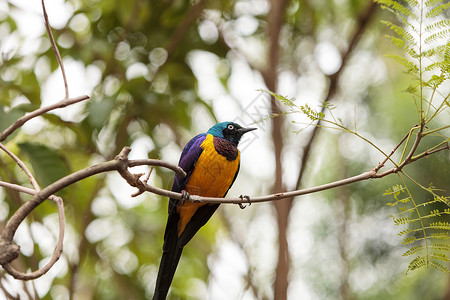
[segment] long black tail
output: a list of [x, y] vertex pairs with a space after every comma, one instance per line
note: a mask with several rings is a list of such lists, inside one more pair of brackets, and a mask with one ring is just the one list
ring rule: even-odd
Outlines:
[[168, 251], [164, 251], [162, 256], [155, 288], [155, 292], [152, 300], [165, 300], [168, 292], [176, 270], [178, 263], [180, 259], [183, 248], [176, 248]]
[[183, 248], [192, 238], [195, 234], [210, 218], [215, 211], [219, 206], [219, 204], [207, 204], [198, 208], [194, 215], [186, 226], [182, 234], [178, 237], [178, 223], [180, 219], [180, 216], [175, 207], [171, 205], [165, 232], [164, 239], [163, 252], [158, 273], [153, 300], [165, 300], [179, 262]]
[[183, 248], [178, 245], [178, 227], [179, 215], [174, 208], [171, 209], [167, 223], [164, 237], [163, 252], [159, 268], [153, 300], [165, 300], [176, 270]]

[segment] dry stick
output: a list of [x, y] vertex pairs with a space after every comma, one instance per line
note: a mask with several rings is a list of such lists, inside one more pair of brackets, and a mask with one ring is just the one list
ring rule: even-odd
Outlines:
[[89, 96], [85, 95], [72, 98], [66, 98], [56, 103], [36, 110], [22, 117], [17, 120], [10, 126], [2, 132], [0, 134], [0, 142], [4, 141], [6, 138], [25, 123], [31, 119], [41, 115], [49, 111], [60, 108], [63, 108], [70, 105], [89, 99]]
[[10, 156], [16, 163], [25, 173], [28, 177], [30, 181], [30, 182], [36, 191], [40, 190], [40, 188], [36, 180], [30, 171], [26, 166], [17, 156], [7, 149], [4, 145], [0, 143], [0, 149], [2, 150]]
[[59, 51], [58, 47], [57, 47], [50, 27], [48, 17], [45, 6], [44, 1], [45, 0], [41, 0], [42, 4], [43, 14], [45, 22], [45, 26], [50, 39], [51, 44], [55, 55], [57, 59], [60, 66], [63, 78], [65, 90], [65, 99], [69, 98], [69, 90], [64, 67]]

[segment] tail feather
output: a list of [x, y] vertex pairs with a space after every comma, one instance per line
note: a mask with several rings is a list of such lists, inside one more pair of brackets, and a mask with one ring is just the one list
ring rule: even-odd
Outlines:
[[169, 208], [169, 214], [164, 237], [163, 252], [158, 273], [153, 300], [165, 300], [179, 262], [183, 248], [192, 238], [199, 229], [207, 222], [220, 204], [208, 204], [198, 208], [194, 215], [189, 222], [180, 236], [178, 236], [178, 224], [180, 217], [175, 205]]
[[165, 300], [167, 295], [175, 273], [178, 263], [180, 259], [183, 248], [174, 247], [176, 248], [168, 251], [164, 251], [162, 256], [155, 288], [155, 292], [152, 300]]
[[175, 205], [169, 209], [169, 215], [164, 236], [163, 252], [158, 273], [153, 300], [165, 300], [169, 289], [182, 252], [183, 248], [178, 246], [178, 227], [179, 215], [176, 211]]

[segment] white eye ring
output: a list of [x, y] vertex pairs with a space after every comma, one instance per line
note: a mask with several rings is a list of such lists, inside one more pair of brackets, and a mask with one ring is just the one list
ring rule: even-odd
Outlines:
[[234, 126], [231, 124], [230, 123], [227, 127], [227, 129], [232, 130], [234, 129]]

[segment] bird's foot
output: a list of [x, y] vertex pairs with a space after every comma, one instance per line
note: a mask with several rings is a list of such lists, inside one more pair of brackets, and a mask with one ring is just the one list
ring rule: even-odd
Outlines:
[[[238, 197], [242, 200], [246, 199], [248, 202], [248, 206], [249, 206], [251, 205], [250, 197], [247, 195], [241, 195]], [[242, 209], [246, 208], [247, 206], [247, 205], [241, 204], [243, 203], [238, 203], [239, 207]]]
[[181, 193], [181, 197], [179, 205], [182, 206], [183, 206], [185, 202], [189, 200], [190, 196], [190, 195], [186, 190], [182, 190]]

